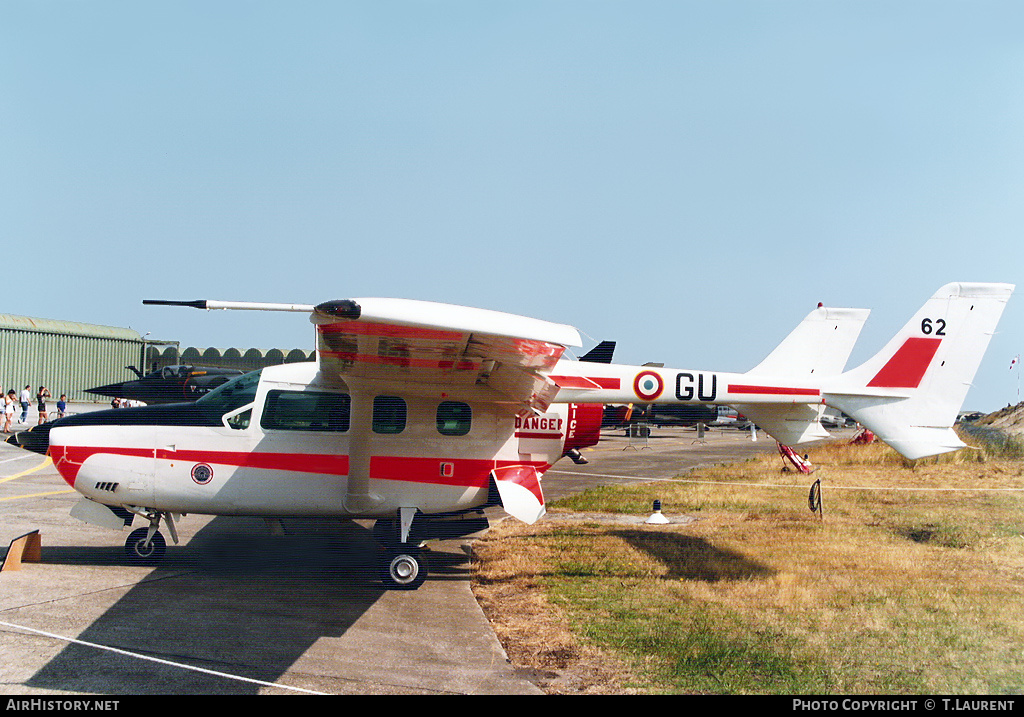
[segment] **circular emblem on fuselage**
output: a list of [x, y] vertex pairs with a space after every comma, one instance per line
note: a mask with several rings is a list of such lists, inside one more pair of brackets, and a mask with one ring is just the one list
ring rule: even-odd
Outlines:
[[645, 371], [638, 373], [634, 380], [634, 391], [638, 398], [644, 401], [653, 401], [659, 397], [663, 391], [664, 385], [662, 379], [659, 374], [653, 371]]
[[197, 463], [191, 470], [192, 479], [199, 485], [206, 485], [213, 479], [213, 470], [210, 465], [203, 463]]

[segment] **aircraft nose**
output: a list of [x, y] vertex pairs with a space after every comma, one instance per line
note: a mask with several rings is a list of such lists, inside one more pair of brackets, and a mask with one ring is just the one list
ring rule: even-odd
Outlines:
[[85, 392], [95, 395], [107, 397], [117, 397], [124, 396], [126, 392], [126, 384], [131, 382], [118, 382], [84, 390]]
[[35, 426], [27, 430], [16, 433], [9, 437], [6, 442], [17, 446], [27, 450], [46, 455], [49, 449], [49, 432], [55, 422], [51, 422]]

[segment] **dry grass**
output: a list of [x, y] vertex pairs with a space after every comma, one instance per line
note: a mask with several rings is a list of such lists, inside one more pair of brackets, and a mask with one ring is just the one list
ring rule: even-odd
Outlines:
[[548, 692], [554, 694], [621, 693], [631, 691], [623, 686], [628, 671], [620, 660], [579, 639], [569, 627], [565, 611], [550, 601], [541, 584], [542, 574], [537, 570], [551, 559], [551, 550], [535, 544], [527, 551], [510, 550], [505, 542], [511, 522], [506, 521], [488, 532], [475, 546], [476, 566], [487, 566], [476, 573], [473, 590], [513, 665]]
[[[1024, 464], [978, 450], [909, 465], [884, 445], [821, 447], [810, 456], [819, 469], [813, 476], [783, 471], [776, 455], [687, 475], [686, 481], [597, 489], [556, 504], [546, 519], [531, 528], [507, 521], [491, 530], [479, 545], [475, 588], [513, 662], [547, 675], [551, 691], [633, 691], [799, 693], [1012, 693], [1024, 689], [1024, 612], [1019, 607], [1024, 588], [1024, 493], [1000, 489], [1024, 489]], [[576, 512], [647, 514], [652, 498], [661, 498], [667, 515], [689, 514], [699, 519], [687, 525], [653, 526], [570, 520]], [[809, 512], [806, 491], [815, 478], [821, 479], [824, 520]]]

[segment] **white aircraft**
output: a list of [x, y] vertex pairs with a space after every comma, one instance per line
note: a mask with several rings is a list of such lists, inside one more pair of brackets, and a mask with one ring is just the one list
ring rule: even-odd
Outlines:
[[121, 529], [137, 514], [149, 522], [129, 535], [125, 551], [132, 560], [154, 565], [165, 552], [161, 521], [177, 543], [175, 523], [184, 514], [375, 518], [374, 534], [384, 547], [380, 578], [390, 587], [412, 589], [422, 584], [428, 569], [418, 548], [426, 539], [466, 535], [486, 527], [483, 509], [495, 506], [530, 524], [545, 514], [541, 477], [560, 457], [598, 442], [603, 403], [700, 403], [732, 406], [781, 443], [792, 446], [828, 436], [818, 420], [826, 406], [845, 412], [911, 460], [963, 447], [951, 427], [1013, 287], [1006, 284], [956, 283], [943, 286], [877, 355], [851, 371], [843, 370], [868, 311], [817, 307], [761, 364], [744, 374], [571, 360], [562, 353], [582, 343], [575, 328], [493, 311], [401, 299], [354, 299], [307, 305], [224, 302], [143, 302], [220, 309], [291, 311], [309, 314], [318, 338], [317, 362], [270, 367], [232, 379], [195, 402], [79, 414], [50, 423], [49, 452], [62, 477], [85, 497], [71, 513], [88, 522]]

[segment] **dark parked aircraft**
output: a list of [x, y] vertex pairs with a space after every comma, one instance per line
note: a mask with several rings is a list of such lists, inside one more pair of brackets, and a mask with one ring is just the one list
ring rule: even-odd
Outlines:
[[97, 395], [143, 402], [150, 405], [172, 403], [195, 400], [234, 377], [242, 375], [242, 371], [233, 369], [198, 367], [186, 365], [174, 365], [165, 367], [145, 375], [133, 366], [126, 367], [138, 375], [138, 379], [110, 384], [85, 390], [89, 393]]
[[695, 404], [672, 405], [668, 404], [634, 405], [605, 405], [602, 428], [624, 428], [633, 423], [645, 423], [656, 425], [694, 426], [700, 423], [708, 425], [717, 420], [717, 412], [715, 406]]

